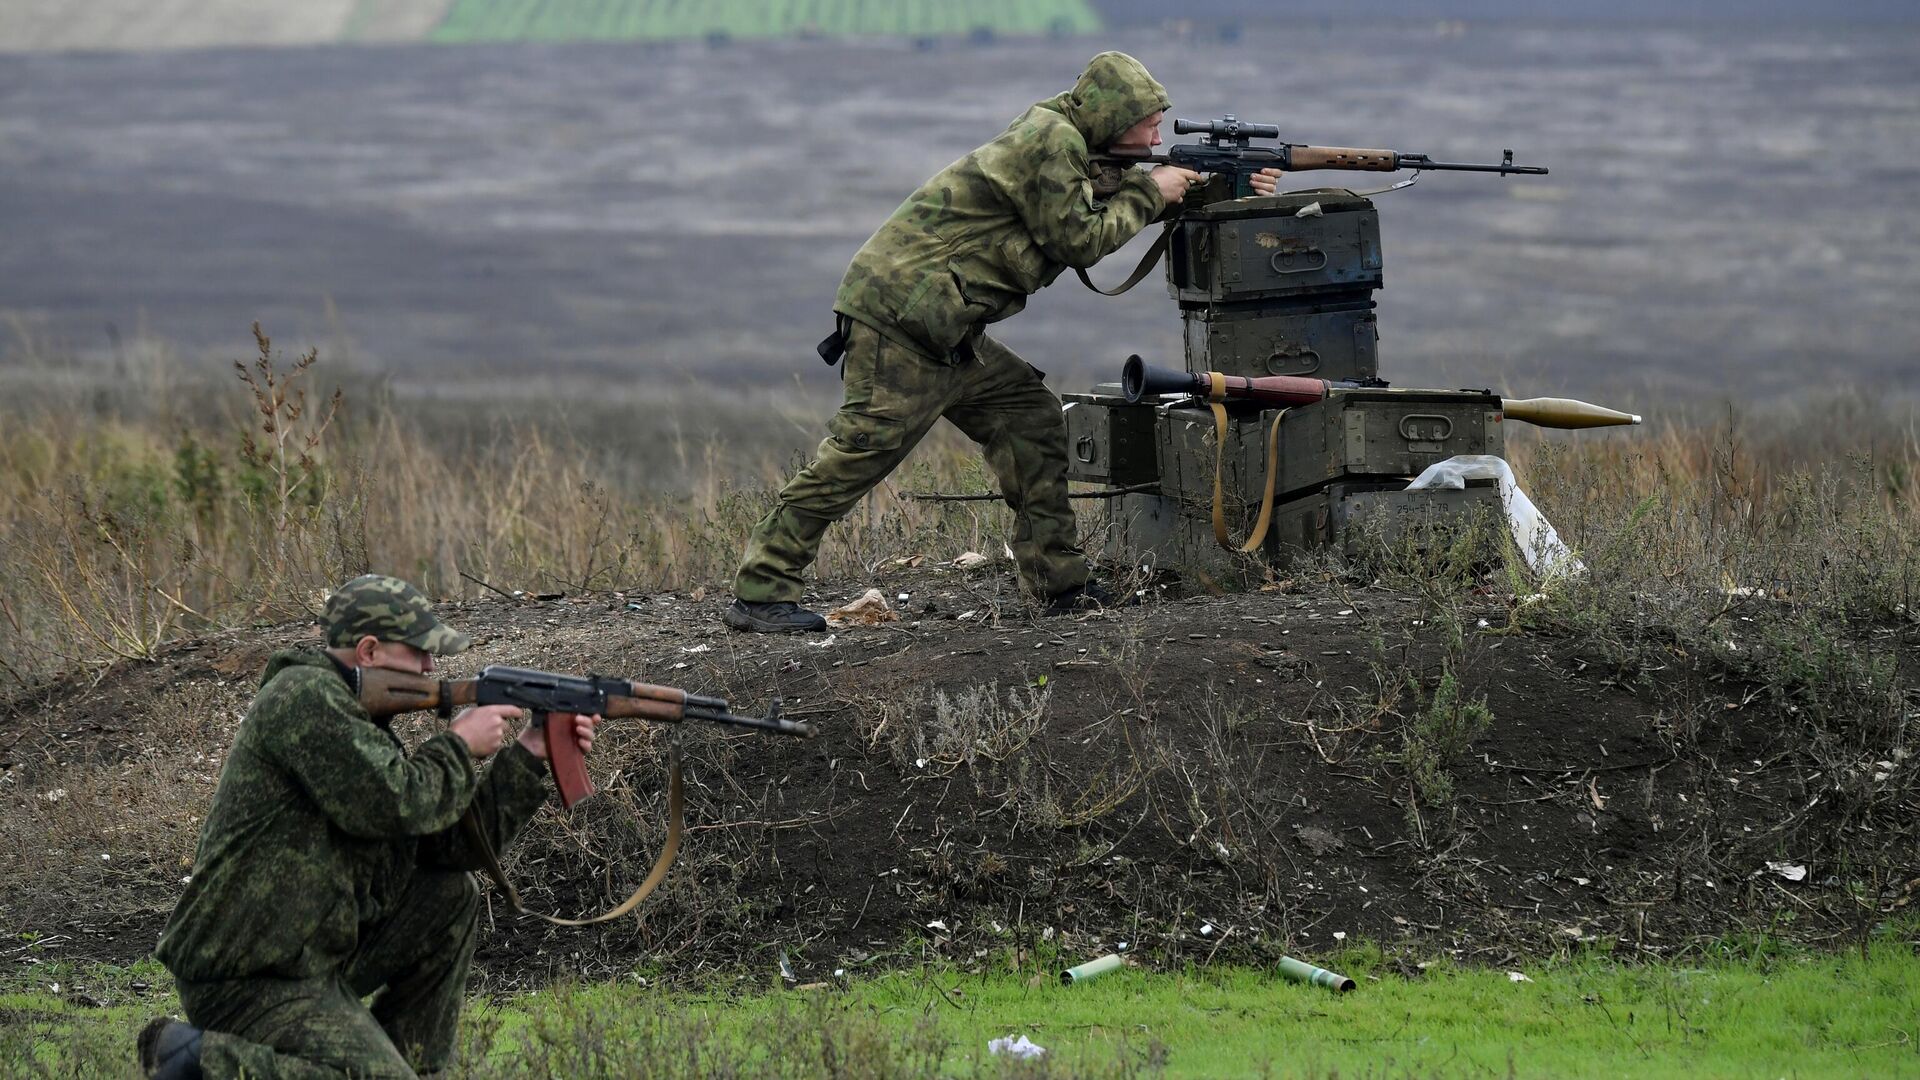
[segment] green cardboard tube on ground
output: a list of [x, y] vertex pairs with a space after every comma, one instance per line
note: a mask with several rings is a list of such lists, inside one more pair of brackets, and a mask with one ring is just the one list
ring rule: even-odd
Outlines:
[[1118, 954], [1108, 954], [1064, 971], [1061, 977], [1062, 985], [1069, 985], [1088, 980], [1117, 969], [1123, 966], [1125, 960]]
[[1344, 992], [1352, 991], [1356, 985], [1352, 979], [1338, 973], [1312, 965], [1288, 956], [1283, 956], [1279, 962], [1279, 970], [1282, 975], [1293, 981], [1306, 983]]

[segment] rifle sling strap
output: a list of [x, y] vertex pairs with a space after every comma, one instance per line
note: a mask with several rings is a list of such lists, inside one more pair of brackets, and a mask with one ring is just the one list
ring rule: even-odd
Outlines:
[[1117, 296], [1126, 292], [1139, 283], [1159, 260], [1168, 247], [1178, 219], [1167, 222], [1161, 233], [1123, 284], [1111, 290], [1102, 289], [1095, 285], [1084, 268], [1075, 268], [1076, 274], [1086, 287], [1102, 295]]
[[1278, 474], [1277, 443], [1280, 425], [1287, 410], [1282, 409], [1274, 418], [1268, 432], [1266, 452], [1266, 482], [1258, 516], [1252, 531], [1244, 543], [1236, 545], [1230, 540], [1223, 507], [1222, 467], [1229, 430], [1228, 418], [1224, 405], [1226, 399], [1224, 377], [1220, 372], [1210, 372], [1209, 404], [1215, 421], [1215, 463], [1212, 498], [1211, 523], [1216, 542], [1223, 550], [1250, 553], [1260, 547], [1270, 527]]
[[684, 828], [682, 774], [679, 745], [674, 741], [669, 749], [668, 834], [647, 877], [624, 902], [591, 918], [567, 919], [529, 911], [505, 873], [471, 806], [461, 818], [461, 827], [480, 855], [486, 875], [503, 894], [514, 912], [535, 917], [555, 926], [580, 927], [606, 922], [629, 914], [662, 883], [677, 854]]

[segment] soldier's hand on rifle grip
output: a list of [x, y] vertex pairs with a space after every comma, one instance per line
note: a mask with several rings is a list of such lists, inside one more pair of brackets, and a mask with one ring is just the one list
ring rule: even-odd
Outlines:
[[522, 711], [516, 707], [504, 705], [477, 706], [466, 710], [455, 716], [448, 729], [464, 741], [471, 756], [477, 760], [488, 758], [497, 752], [506, 740], [510, 723], [520, 717]]
[[1284, 176], [1283, 170], [1275, 168], [1265, 168], [1249, 177], [1249, 183], [1255, 195], [1264, 196], [1270, 196], [1275, 194], [1278, 181]]
[[1201, 174], [1192, 170], [1172, 165], [1160, 165], [1150, 171], [1149, 176], [1156, 184], [1166, 203], [1175, 204], [1182, 202], [1189, 189], [1201, 182], [1202, 178]]
[[601, 719], [596, 715], [581, 715], [569, 713], [551, 713], [546, 716], [545, 723], [530, 726], [520, 737], [523, 746], [537, 757], [546, 759], [563, 807], [568, 809], [595, 790], [583, 759], [591, 749], [594, 725]]
[[[597, 715], [582, 715], [555, 713], [550, 716], [548, 724], [558, 730], [566, 730], [570, 725], [575, 734], [575, 742], [581, 756], [590, 753], [594, 739], [594, 728], [602, 719]], [[537, 759], [548, 760], [550, 756], [547, 740], [547, 729], [539, 725], [531, 725], [520, 733], [518, 742]]]

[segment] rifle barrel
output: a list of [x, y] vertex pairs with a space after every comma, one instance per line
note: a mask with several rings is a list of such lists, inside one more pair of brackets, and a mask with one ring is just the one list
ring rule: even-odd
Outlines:
[[811, 737], [815, 734], [813, 729], [803, 721], [791, 721], [774, 716], [764, 717], [740, 716], [729, 712], [724, 704], [718, 709], [688, 706], [684, 714], [687, 719], [714, 722], [801, 737]]
[[1507, 163], [1466, 163], [1433, 161], [1424, 155], [1403, 154], [1399, 156], [1399, 167], [1410, 170], [1491, 172], [1503, 175], [1515, 174], [1524, 175], [1548, 175], [1550, 170], [1546, 167], [1524, 166]]

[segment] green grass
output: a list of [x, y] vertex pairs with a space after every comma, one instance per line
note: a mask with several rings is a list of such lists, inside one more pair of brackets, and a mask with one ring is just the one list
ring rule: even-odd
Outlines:
[[[805, 991], [779, 991], [743, 978], [736, 988], [670, 992], [629, 981], [555, 988], [473, 1005], [467, 1017], [469, 1076], [919, 1076], [923, 1075], [1423, 1077], [1427, 1076], [1920, 1077], [1920, 957], [1909, 932], [1880, 935], [1867, 953], [1811, 954], [1733, 943], [1690, 961], [1627, 965], [1598, 955], [1523, 966], [1529, 981], [1514, 981], [1507, 971], [1435, 965], [1412, 979], [1392, 972], [1377, 949], [1353, 948], [1331, 960], [1361, 981], [1359, 990], [1345, 996], [1286, 982], [1261, 969], [1202, 969], [1167, 974], [1130, 969], [1072, 988], [1059, 986], [1051, 970], [965, 972], [946, 966], [889, 973]], [[0, 999], [0, 1061], [38, 1060], [53, 1075], [112, 1072], [144, 1018], [173, 1007], [157, 968], [81, 968], [44, 964], [7, 974]], [[1049, 1050], [1040, 1066], [1016, 1066], [986, 1054], [989, 1039], [1022, 1033]], [[130, 989], [138, 981], [155, 985], [143, 996]], [[105, 1007], [74, 1005], [78, 993]]]
[[637, 0], [457, 0], [431, 38], [446, 42], [529, 40], [680, 39], [722, 35], [732, 38], [781, 37], [801, 34], [927, 36], [968, 34], [983, 29], [998, 34], [1084, 33], [1100, 29], [1100, 19], [1086, 0], [984, 0], [963, 4], [932, 0]]

